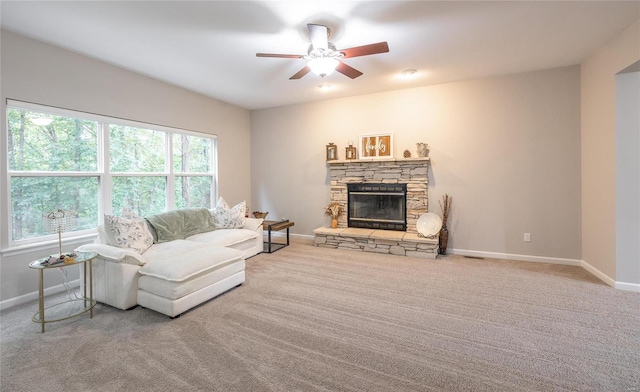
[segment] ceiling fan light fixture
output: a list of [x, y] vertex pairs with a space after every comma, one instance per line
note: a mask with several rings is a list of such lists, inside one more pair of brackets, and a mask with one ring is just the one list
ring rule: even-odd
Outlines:
[[315, 58], [309, 61], [308, 65], [312, 72], [319, 76], [323, 77], [331, 74], [335, 69], [338, 66], [339, 62], [337, 59], [328, 57], [318, 57], [320, 58]]

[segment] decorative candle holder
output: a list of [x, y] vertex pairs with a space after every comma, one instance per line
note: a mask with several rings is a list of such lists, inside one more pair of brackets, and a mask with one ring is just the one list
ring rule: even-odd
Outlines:
[[326, 147], [326, 160], [329, 161], [336, 160], [338, 159], [337, 146], [333, 143], [329, 143]]
[[353, 142], [349, 140], [348, 145], [345, 149], [346, 149], [345, 154], [345, 159], [349, 159], [348, 160], [357, 158], [357, 151], [355, 147], [353, 146]]

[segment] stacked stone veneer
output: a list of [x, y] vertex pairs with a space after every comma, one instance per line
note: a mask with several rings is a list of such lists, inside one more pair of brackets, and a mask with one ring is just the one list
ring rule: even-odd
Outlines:
[[[427, 191], [429, 158], [416, 158], [412, 159], [402, 159], [335, 161], [330, 162], [331, 189], [330, 201], [343, 204], [345, 212], [338, 220], [338, 228], [334, 229], [322, 227], [314, 230], [314, 246], [334, 248], [435, 259], [438, 251], [438, 239], [429, 239], [418, 236], [416, 227], [416, 223], [420, 215], [428, 211], [428, 196]], [[347, 216], [348, 192], [347, 183], [376, 183], [407, 184], [406, 206], [407, 214], [407, 232], [356, 228], [348, 228]]]
[[348, 196], [347, 183], [374, 183], [407, 184], [406, 206], [407, 218], [407, 233], [417, 234], [416, 223], [420, 215], [428, 211], [428, 195], [427, 191], [429, 158], [408, 158], [410, 159], [361, 160], [333, 161], [329, 162], [331, 183], [330, 196], [331, 202], [338, 202], [343, 204], [345, 212], [338, 220], [338, 228], [347, 228], [347, 206]]
[[314, 246], [333, 248], [406, 256], [431, 259], [436, 259], [438, 252], [438, 238], [432, 239], [420, 237], [417, 234], [398, 231], [384, 230], [377, 230], [357, 228], [341, 228], [333, 229], [324, 227], [314, 230]]

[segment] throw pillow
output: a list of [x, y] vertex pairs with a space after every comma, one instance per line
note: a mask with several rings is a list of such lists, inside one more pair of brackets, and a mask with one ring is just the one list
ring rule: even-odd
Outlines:
[[145, 221], [146, 225], [144, 226], [146, 231], [148, 232], [147, 236], [148, 235], [152, 236], [153, 242], [155, 243], [157, 239], [156, 235], [154, 233], [153, 229], [144, 218], [138, 215], [130, 209], [126, 207], [123, 207], [121, 216], [126, 219], [135, 220], [140, 220]]
[[127, 207], [123, 207], [121, 216], [124, 218], [134, 220], [140, 220], [145, 219], [141, 217], [128, 208]]
[[246, 202], [243, 201], [231, 208], [222, 197], [220, 197], [215, 208], [211, 213], [216, 228], [221, 229], [235, 229], [242, 228], [245, 223], [245, 218]]
[[146, 221], [138, 219], [134, 220], [109, 215], [105, 215], [105, 232], [109, 244], [116, 247], [132, 249], [141, 254], [145, 252], [153, 243], [153, 238], [147, 226]]

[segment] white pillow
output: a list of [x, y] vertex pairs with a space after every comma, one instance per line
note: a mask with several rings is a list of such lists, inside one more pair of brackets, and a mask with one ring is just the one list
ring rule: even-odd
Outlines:
[[110, 245], [122, 248], [128, 248], [134, 250], [140, 254], [144, 253], [153, 243], [153, 237], [145, 221], [140, 219], [133, 220], [109, 215], [105, 215], [105, 234]]
[[245, 222], [246, 202], [243, 201], [232, 208], [229, 208], [229, 206], [224, 199], [220, 197], [215, 208], [211, 214], [216, 228], [221, 229], [235, 229], [244, 227]]
[[144, 218], [138, 215], [130, 209], [126, 207], [123, 207], [121, 216], [126, 219], [135, 220], [140, 220], [145, 221], [146, 225], [145, 223], [144, 230], [148, 233], [144, 236], [146, 237], [147, 235], [152, 237], [153, 239], [153, 235], [150, 228], [149, 229], [149, 225]]
[[123, 207], [121, 216], [124, 218], [132, 220], [138, 220], [145, 219], [141, 217], [133, 212], [133, 211], [126, 207]]

